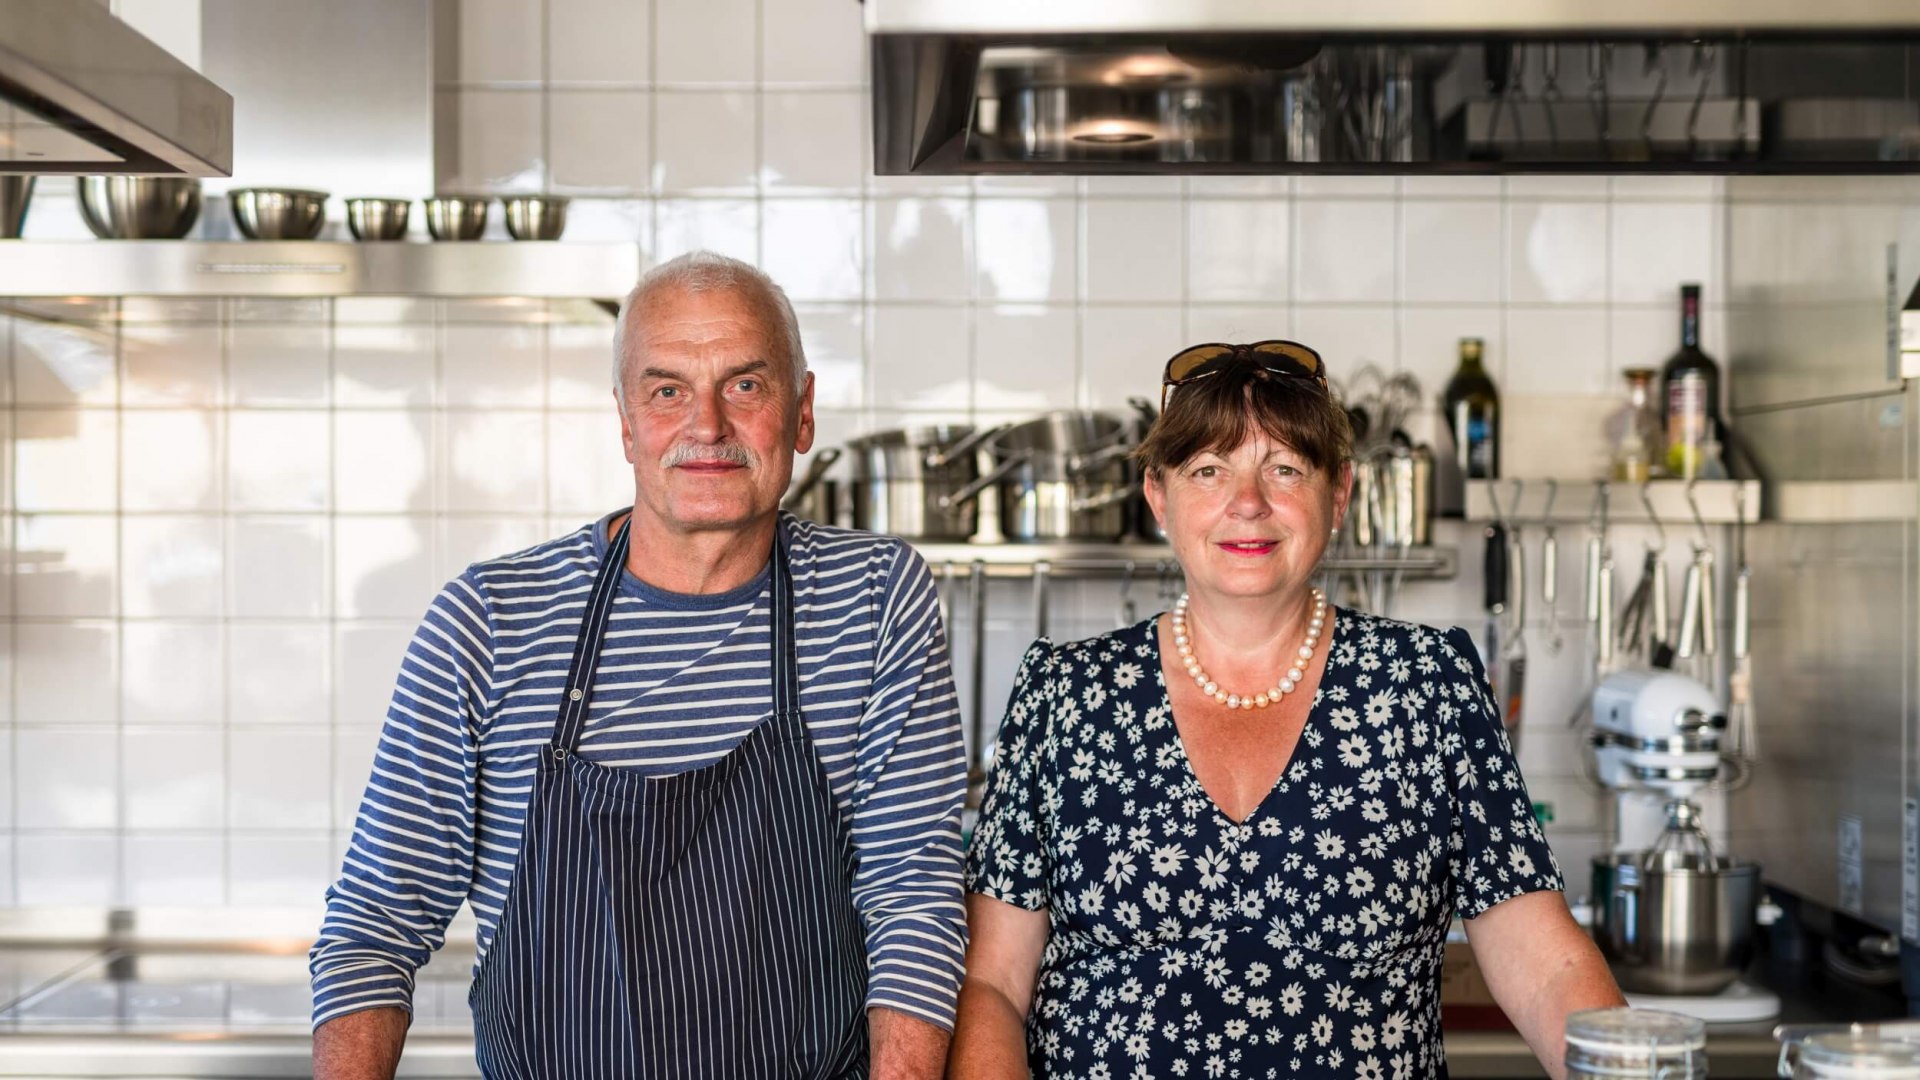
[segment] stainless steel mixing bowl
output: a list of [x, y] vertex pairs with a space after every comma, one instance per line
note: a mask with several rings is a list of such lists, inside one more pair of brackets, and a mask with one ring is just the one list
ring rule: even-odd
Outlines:
[[345, 200], [346, 216], [349, 229], [354, 238], [361, 241], [395, 241], [403, 239], [407, 236], [411, 199], [358, 197]]
[[503, 198], [506, 228], [514, 240], [558, 240], [564, 230], [569, 200], [565, 197], [525, 195]]
[[91, 231], [101, 239], [176, 239], [186, 236], [198, 218], [201, 207], [200, 180], [192, 178], [102, 175], [80, 177], [77, 184], [82, 217]]
[[24, 175], [0, 175], [0, 238], [15, 239], [21, 236], [27, 211], [35, 184], [36, 177], [30, 174]]
[[489, 210], [490, 197], [453, 195], [428, 198], [423, 202], [429, 234], [435, 241], [466, 241], [479, 239], [485, 232]]
[[324, 210], [328, 193], [299, 189], [259, 188], [232, 189], [228, 194], [235, 222], [242, 234], [251, 240], [303, 240], [317, 237], [325, 223]]

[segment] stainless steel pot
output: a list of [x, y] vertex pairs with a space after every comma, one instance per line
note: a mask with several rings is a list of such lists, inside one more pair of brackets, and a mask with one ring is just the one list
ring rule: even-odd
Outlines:
[[1639, 854], [1617, 853], [1593, 858], [1594, 937], [1622, 989], [1639, 993], [1695, 995], [1716, 993], [1733, 983], [1750, 961], [1760, 893], [1760, 870], [1756, 863], [1736, 862], [1717, 868], [1678, 868], [1642, 867]]
[[999, 429], [956, 425], [933, 425], [876, 432], [847, 442], [852, 464], [851, 501], [853, 527], [920, 540], [965, 542], [977, 528], [977, 507], [970, 501], [951, 498], [969, 487], [978, 475], [976, 449]]
[[1354, 485], [1351, 506], [1351, 523], [1355, 542], [1366, 548], [1377, 544], [1390, 548], [1432, 543], [1434, 458], [1429, 447], [1389, 445], [1354, 461]]
[[791, 488], [783, 500], [782, 507], [799, 518], [831, 526], [842, 525], [842, 487], [838, 481], [826, 478], [826, 474], [842, 455], [842, 449], [835, 447], [826, 447], [817, 451], [805, 473]]
[[995, 434], [987, 445], [994, 468], [946, 500], [954, 506], [975, 498], [996, 485], [1001, 532], [1010, 541], [1114, 540], [1126, 535], [1131, 521], [1128, 502], [1140, 490], [1128, 458], [1135, 445], [1128, 436], [1136, 429], [1120, 417], [1098, 412], [1059, 411], [1010, 427]]

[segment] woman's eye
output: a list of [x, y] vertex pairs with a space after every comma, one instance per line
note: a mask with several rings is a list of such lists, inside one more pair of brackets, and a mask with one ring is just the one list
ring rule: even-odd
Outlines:
[[1217, 475], [1217, 467], [1209, 465], [1198, 467], [1192, 474], [1197, 478], [1207, 479]]

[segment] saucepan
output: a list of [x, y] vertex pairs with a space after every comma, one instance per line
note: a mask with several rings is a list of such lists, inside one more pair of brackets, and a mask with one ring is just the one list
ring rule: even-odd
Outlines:
[[799, 518], [837, 527], [841, 523], [841, 484], [825, 475], [842, 456], [843, 452], [839, 447], [827, 447], [819, 450], [814, 456], [806, 472], [793, 486], [783, 500], [782, 507]]
[[978, 450], [1000, 428], [937, 424], [881, 431], [849, 440], [847, 447], [852, 456], [852, 519], [855, 528], [921, 540], [963, 542], [972, 536], [977, 526], [977, 506], [970, 500], [958, 500], [951, 497], [967, 489], [978, 477]]
[[994, 462], [993, 468], [964, 488], [942, 498], [942, 505], [957, 506], [977, 498], [990, 488], [997, 489], [1001, 531], [1009, 541], [1116, 540], [1127, 532], [1130, 520], [1128, 502], [1140, 491], [1129, 460], [1138, 428], [1119, 417], [1104, 412], [1058, 411], [998, 431], [985, 445]]

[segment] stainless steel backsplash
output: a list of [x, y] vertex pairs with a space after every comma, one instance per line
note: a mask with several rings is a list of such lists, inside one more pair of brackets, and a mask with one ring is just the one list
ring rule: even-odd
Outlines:
[[1774, 520], [1749, 531], [1748, 553], [1753, 572], [1752, 693], [1759, 727], [1760, 758], [1752, 784], [1729, 801], [1730, 841], [1737, 852], [1760, 862], [1769, 881], [1892, 930], [1901, 929], [1904, 895], [1917, 886], [1902, 874], [1904, 802], [1915, 794], [1916, 689], [1916, 532], [1912, 515], [1915, 448], [1920, 442], [1920, 394], [1886, 378], [1887, 246], [1896, 243], [1900, 296], [1920, 270], [1920, 189], [1913, 182], [1863, 189], [1855, 179], [1732, 180], [1727, 210], [1728, 340], [1734, 428], [1768, 480], [1769, 517], [1775, 517], [1784, 493], [1876, 481], [1906, 486], [1905, 498], [1871, 500], [1845, 520]]

